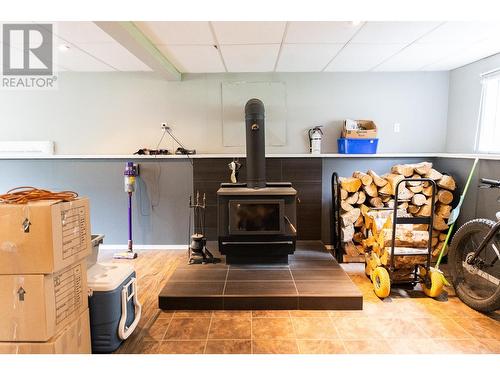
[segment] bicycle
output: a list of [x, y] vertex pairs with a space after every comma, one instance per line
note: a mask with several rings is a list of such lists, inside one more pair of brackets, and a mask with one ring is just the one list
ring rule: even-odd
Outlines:
[[[449, 254], [449, 262], [453, 285], [460, 300], [470, 307], [478, 311], [487, 313], [500, 309], [500, 210], [496, 215], [497, 221], [482, 218], [470, 220], [461, 226], [455, 234], [450, 245]], [[482, 187], [491, 188], [500, 188], [500, 180], [481, 179]]]

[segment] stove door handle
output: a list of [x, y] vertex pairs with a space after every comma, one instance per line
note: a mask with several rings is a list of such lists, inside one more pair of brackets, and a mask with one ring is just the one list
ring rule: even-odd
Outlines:
[[291, 222], [289, 218], [286, 216], [284, 216], [285, 219], [289, 225], [293, 233], [296, 234], [297, 232], [296, 228], [295, 227]]

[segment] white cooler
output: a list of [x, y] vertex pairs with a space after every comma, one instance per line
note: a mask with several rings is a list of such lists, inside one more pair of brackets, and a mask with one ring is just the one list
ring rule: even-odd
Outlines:
[[92, 348], [92, 353], [110, 353], [116, 350], [124, 340], [128, 338], [137, 326], [141, 316], [141, 305], [138, 300], [137, 293], [137, 283], [135, 270], [131, 265], [123, 263], [97, 263], [88, 269], [87, 273], [89, 292], [89, 302]]

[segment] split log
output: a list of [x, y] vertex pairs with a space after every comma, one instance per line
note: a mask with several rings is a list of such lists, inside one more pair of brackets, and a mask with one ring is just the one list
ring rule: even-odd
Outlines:
[[394, 199], [390, 199], [390, 200], [384, 203], [385, 207], [391, 208], [395, 208], [394, 207], [395, 200]]
[[343, 200], [347, 199], [348, 195], [348, 192], [346, 190], [342, 189], [340, 190], [341, 200]]
[[445, 241], [446, 237], [447, 237], [447, 233], [440, 233], [439, 236], [439, 240], [441, 241]]
[[373, 178], [369, 175], [360, 171], [355, 171], [352, 176], [352, 177], [360, 179], [363, 185], [369, 185], [373, 182]]
[[425, 195], [421, 194], [415, 194], [412, 198], [412, 204], [416, 206], [421, 206], [425, 204], [427, 200], [427, 198]]
[[403, 200], [409, 200], [413, 197], [414, 193], [409, 190], [406, 186], [402, 185], [400, 185], [398, 193], [398, 199]]
[[438, 244], [439, 240], [439, 238], [437, 237], [433, 237], [431, 241], [431, 246], [434, 247]]
[[386, 185], [380, 188], [379, 189], [378, 191], [379, 195], [384, 195], [389, 196], [393, 195], [392, 187], [391, 184], [387, 183]]
[[368, 196], [372, 197], [376, 197], [378, 196], [378, 192], [377, 187], [373, 182], [372, 184], [366, 185], [363, 186], [365, 192]]
[[351, 193], [358, 191], [362, 184], [361, 180], [357, 178], [349, 177], [351, 178], [340, 178], [341, 186], [341, 188]]
[[351, 256], [355, 256], [359, 255], [358, 250], [356, 247], [356, 245], [351, 241], [344, 243], [344, 251], [347, 255]]
[[362, 215], [361, 214], [355, 222], [354, 225], [356, 227], [362, 227], [364, 223], [364, 219]]
[[362, 211], [358, 208], [353, 208], [353, 209], [344, 213], [340, 215], [343, 227], [349, 226], [354, 224], [360, 216]]
[[436, 207], [436, 214], [444, 218], [449, 218], [449, 217], [451, 213], [451, 209], [452, 209], [451, 205], [449, 205], [438, 203]]
[[421, 209], [419, 208], [421, 207], [413, 205], [409, 205], [408, 210], [407, 210], [410, 214], [414, 215], [418, 213], [417, 212]]
[[345, 201], [350, 204], [353, 205], [353, 204], [357, 204], [358, 199], [359, 195], [358, 192], [356, 192], [351, 195], [347, 197]]
[[436, 181], [441, 179], [443, 176], [441, 173], [436, 170], [432, 168], [431, 168], [429, 172], [425, 175], [425, 177]]
[[360, 244], [366, 238], [362, 232], [355, 232], [353, 236], [353, 241]]
[[450, 191], [446, 190], [442, 189], [444, 190], [439, 190], [437, 194], [437, 200], [442, 203], [446, 205], [450, 204], [453, 200], [453, 195]]
[[379, 197], [373, 197], [369, 199], [369, 203], [372, 207], [379, 208], [384, 207], [384, 205], [381, 198]]
[[381, 195], [380, 197], [383, 203], [385, 203], [391, 200], [392, 199], [391, 195]]
[[[404, 247], [423, 248], [427, 247], [429, 239], [429, 235], [427, 231], [420, 231], [401, 229], [397, 229], [395, 235], [395, 246], [400, 247]], [[380, 232], [378, 241], [379, 245], [384, 247], [388, 247], [392, 246], [392, 229], [384, 229]]]
[[379, 187], [385, 187], [383, 186], [387, 185], [387, 180], [386, 180], [382, 178], [372, 170], [368, 170], [367, 173], [368, 175], [372, 177], [373, 181], [374, 184]]
[[435, 215], [434, 217], [433, 224], [433, 228], [438, 231], [443, 231], [448, 229], [449, 227], [446, 223], [443, 217], [439, 216], [440, 215]]
[[345, 242], [352, 241], [355, 230], [353, 225], [351, 225], [341, 228], [341, 238], [343, 242]]
[[422, 206], [421, 207], [417, 213], [416, 216], [423, 217], [429, 217], [431, 214], [432, 209], [431, 205], [426, 204]]
[[394, 174], [397, 174], [402, 175], [405, 177], [409, 177], [413, 175], [414, 171], [414, 169], [412, 165], [406, 164], [402, 164], [404, 165], [395, 165], [391, 168], [391, 172]]
[[[422, 185], [422, 181], [408, 181], [407, 184], [408, 186], [417, 187]], [[412, 179], [420, 179], [421, 177], [420, 175], [416, 173], [411, 176]]]
[[442, 188], [453, 191], [456, 189], [456, 185], [455, 181], [452, 176], [447, 175], [443, 175], [441, 179], [437, 181], [437, 185]]
[[442, 233], [438, 230], [433, 229], [432, 232], [432, 236], [433, 238], [438, 237], [439, 237], [439, 234]]
[[428, 224], [414, 224], [413, 226], [413, 230], [428, 231]]
[[365, 247], [361, 244], [357, 244], [356, 246], [357, 250], [360, 255], [364, 254], [366, 251], [365, 252]]
[[355, 203], [359, 205], [364, 203], [366, 200], [366, 195], [364, 191], [359, 191], [358, 194], [358, 201]]
[[407, 202], [402, 202], [398, 207], [398, 208], [403, 210], [407, 210], [409, 206], [409, 203]]
[[395, 174], [391, 174], [393, 173], [386, 175], [386, 178], [387, 180], [391, 186], [391, 194], [395, 196], [395, 192], [396, 186], [400, 181], [404, 179], [404, 177], [403, 175]]
[[423, 191], [423, 187], [421, 183], [419, 184], [421, 185], [415, 186], [408, 186], [408, 189], [414, 193], [417, 194], [417, 193], [421, 193]]
[[428, 174], [432, 168], [432, 163], [428, 162], [420, 162], [422, 163], [415, 164], [413, 165], [415, 172], [419, 174], [420, 176], [424, 176]]
[[348, 212], [354, 209], [354, 207], [345, 201], [341, 201], [341, 207], [344, 212]]
[[423, 188], [422, 193], [423, 194], [428, 197], [430, 197], [432, 194], [433, 187], [429, 185], [429, 186]]

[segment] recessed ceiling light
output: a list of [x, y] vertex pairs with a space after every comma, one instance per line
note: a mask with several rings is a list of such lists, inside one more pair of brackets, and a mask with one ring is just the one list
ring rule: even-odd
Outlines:
[[70, 46], [65, 44], [60, 44], [58, 48], [59, 48], [59, 51], [63, 52], [67, 52], [70, 48]]

